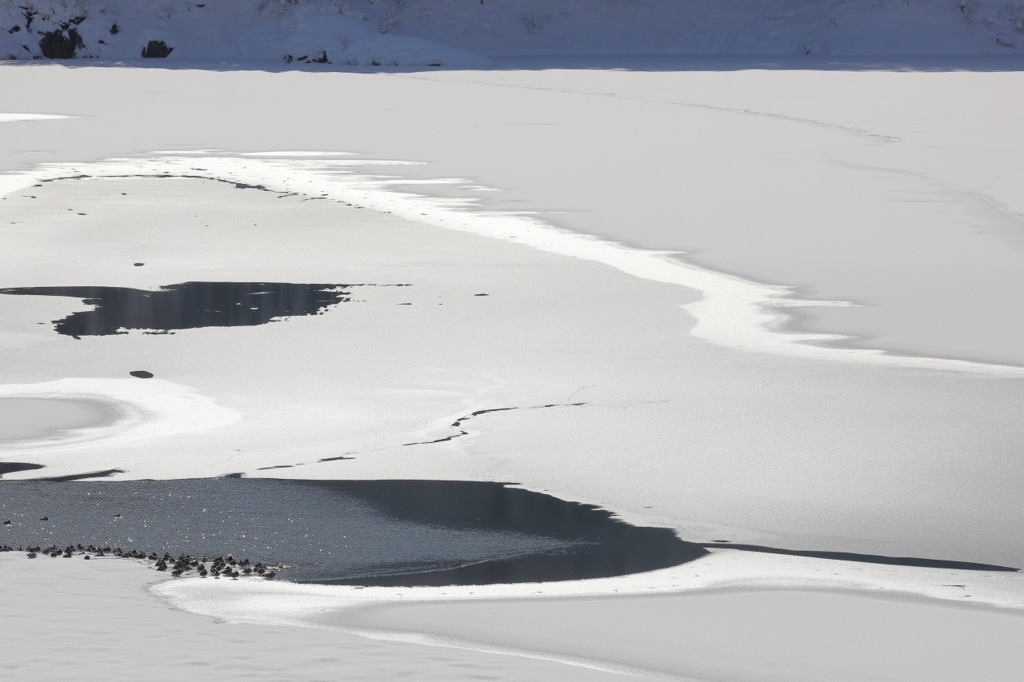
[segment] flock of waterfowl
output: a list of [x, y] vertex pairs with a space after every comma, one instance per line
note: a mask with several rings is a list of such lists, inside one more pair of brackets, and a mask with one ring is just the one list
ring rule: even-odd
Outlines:
[[45, 547], [37, 546], [20, 546], [0, 545], [0, 552], [25, 552], [28, 559], [36, 559], [40, 554], [54, 558], [72, 558], [80, 555], [86, 560], [108, 557], [134, 559], [150, 564], [158, 571], [169, 571], [173, 577], [190, 576], [237, 579], [247, 577], [261, 577], [265, 579], [274, 579], [280, 567], [267, 565], [261, 562], [254, 563], [247, 559], [238, 560], [231, 556], [210, 558], [205, 556], [195, 557], [185, 554], [174, 557], [166, 552], [162, 555], [152, 552], [105, 547], [77, 544], [61, 548], [55, 545]]

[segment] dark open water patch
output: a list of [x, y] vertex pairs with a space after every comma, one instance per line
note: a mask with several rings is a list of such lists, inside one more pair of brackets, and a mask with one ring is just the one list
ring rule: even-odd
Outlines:
[[30, 463], [14, 462], [0, 462], [0, 476], [7, 474], [16, 472], [41, 469], [42, 465]]
[[277, 577], [302, 582], [368, 585], [440, 585], [551, 581], [605, 577], [664, 568], [706, 556], [704, 547], [682, 541], [671, 530], [636, 527], [614, 519], [608, 511], [494, 483], [443, 481], [304, 481], [269, 479], [224, 478], [165, 481], [109, 481], [99, 482], [7, 481], [0, 483], [0, 519], [12, 522], [0, 529], [0, 545], [96, 545], [158, 553], [243, 557], [282, 567]]
[[709, 549], [792, 555], [846, 561], [965, 570], [1017, 571], [1010, 567], [970, 562], [683, 541], [668, 529], [636, 527], [617, 520], [607, 511], [498, 483], [446, 481], [327, 481], [227, 478], [162, 481], [75, 481], [117, 473], [113, 470], [60, 478], [0, 482], [0, 546], [76, 546], [117, 547], [134, 556], [158, 555], [243, 558], [279, 568], [278, 577], [300, 582], [389, 586], [467, 585], [574, 580], [616, 576], [675, 566], [707, 556]]
[[409, 285], [338, 284], [309, 284], [250, 282], [187, 282], [163, 286], [156, 290], [144, 290], [128, 288], [83, 286], [10, 288], [0, 289], [0, 294], [69, 297], [79, 299], [94, 308], [77, 312], [53, 323], [58, 333], [74, 337], [121, 334], [131, 330], [166, 333], [176, 330], [207, 327], [246, 326], [259, 325], [289, 317], [322, 314], [329, 307], [352, 300], [350, 291], [356, 287]]

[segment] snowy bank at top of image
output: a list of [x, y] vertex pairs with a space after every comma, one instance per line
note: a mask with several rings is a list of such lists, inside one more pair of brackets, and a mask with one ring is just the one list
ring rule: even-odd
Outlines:
[[[334, 64], [347, 66], [400, 67], [486, 67], [491, 61], [481, 55], [415, 37], [391, 34], [392, 22], [349, 10], [345, 2], [298, 2], [286, 0], [231, 0], [207, 3], [189, 1], [137, 2], [114, 0], [54, 2], [30, 0], [24, 3], [4, 3], [0, 8], [0, 59], [80, 59], [130, 61], [144, 59], [159, 64], [201, 61], [210, 62], [273, 62], [281, 64]], [[398, 8], [405, 3], [392, 3]]]
[[273, 63], [283, 68], [314, 64], [380, 68], [480, 68], [491, 64], [489, 57], [552, 55], [752, 55], [769, 56], [1016, 55], [1024, 41], [1024, 5], [992, 0], [853, 0], [825, 3], [808, 0], [733, 0], [727, 3], [710, 0], [484, 0], [478, 3], [461, 0], [247, 0], [133, 2], [129, 0], [26, 0], [0, 4], [0, 59], [18, 60], [79, 58], [118, 61], [150, 59], [161, 65], [204, 62], [236, 67], [244, 63]]

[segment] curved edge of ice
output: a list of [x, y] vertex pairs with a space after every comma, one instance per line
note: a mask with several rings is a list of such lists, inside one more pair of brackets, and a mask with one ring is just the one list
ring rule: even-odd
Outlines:
[[[280, 193], [323, 198], [391, 214], [407, 220], [527, 246], [549, 253], [597, 262], [642, 279], [685, 287], [702, 293], [701, 300], [679, 306], [696, 320], [692, 335], [717, 346], [750, 353], [763, 353], [822, 361], [858, 363], [905, 368], [957, 372], [996, 377], [1024, 377], [1024, 367], [936, 357], [901, 355], [882, 350], [845, 347], [833, 343], [850, 337], [843, 335], [791, 331], [786, 328], [791, 307], [856, 305], [846, 301], [815, 301], [796, 298], [796, 286], [765, 284], [700, 267], [685, 260], [685, 254], [642, 249], [556, 227], [529, 213], [486, 211], [476, 199], [429, 196], [396, 189], [394, 185], [407, 186], [473, 184], [459, 178], [411, 179], [365, 174], [365, 167], [419, 165], [415, 162], [338, 158], [339, 152], [304, 152], [302, 156], [272, 151], [238, 154], [211, 151], [204, 154], [204, 170], [198, 173], [193, 165], [198, 152], [166, 152], [143, 158], [115, 158], [84, 164], [44, 164], [28, 171], [0, 174], [0, 196], [39, 182], [84, 175], [95, 178], [173, 174], [258, 185]], [[336, 157], [312, 159], [312, 155]]]

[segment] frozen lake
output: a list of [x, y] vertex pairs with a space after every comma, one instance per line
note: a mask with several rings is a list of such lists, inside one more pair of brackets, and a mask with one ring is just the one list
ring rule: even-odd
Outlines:
[[[60, 517], [35, 490], [71, 484], [30, 479], [108, 476], [59, 487], [88, 537], [137, 537], [132, 515], [78, 495], [104, 486], [178, 502], [144, 526], [164, 547], [207, 540], [179, 535], [170, 518], [233, 548], [301, 556], [344, 546], [324, 507], [356, 520], [367, 499], [337, 492], [397, 479], [489, 489], [506, 480], [560, 502], [539, 515], [577, 531], [579, 505], [597, 505], [636, 527], [675, 539], [660, 570], [582, 581], [473, 587], [473, 597], [510, 598], [526, 622], [547, 612], [526, 597], [625, 595], [621, 607], [565, 606], [570, 621], [605, 620], [641, 607], [635, 595], [657, 594], [664, 623], [686, 605], [674, 593], [716, 587], [843, 588], [934, 597], [949, 641], [979, 656], [1019, 628], [1019, 618], [982, 618], [985, 637], [969, 640], [972, 619], [950, 603], [1020, 610], [1024, 561], [1020, 411], [1024, 401], [1020, 347], [1019, 124], [1013, 114], [1022, 72], [1006, 69], [771, 69], [539, 68], [391, 73], [225, 71], [42, 66], [1, 68], [16, 110], [79, 118], [12, 117], [0, 126], [0, 268], [3, 293], [0, 302], [2, 485], [27, 491], [9, 531], [59, 533]], [[551, 645], [500, 628], [492, 640], [435, 627], [444, 610], [353, 617], [350, 607], [442, 598], [440, 589], [320, 585], [178, 580], [155, 590], [181, 608], [234, 621], [328, 627], [403, 642], [423, 641], [586, 666], [578, 670], [687, 674], [697, 653], [681, 649], [668, 662], [616, 633]], [[529, 525], [441, 530], [400, 520], [389, 528], [425, 570], [540, 550], [575, 551], [577, 541]], [[748, 641], [729, 677], [754, 660], [818, 680], [831, 663], [800, 655], [782, 662]], [[809, 599], [789, 613], [859, 613], [860, 602]], [[40, 593], [59, 560], [9, 574]], [[265, 309], [251, 299], [285, 286], [303, 305]], [[738, 622], [773, 599], [740, 593], [728, 600]], [[382, 553], [343, 571], [372, 574], [403, 555]], [[864, 612], [933, 618], [897, 600]], [[209, 497], [215, 516], [178, 506], [182, 493]], [[112, 592], [137, 595], [144, 579], [108, 586], [89, 561], [88, 573]], [[726, 626], [708, 639], [709, 650], [735, 651]], [[440, 508], [472, 510], [474, 502], [449, 492]], [[274, 526], [280, 536], [242, 542], [240, 534]], [[875, 627], [868, 614], [835, 647]], [[483, 629], [491, 609], [462, 615]], [[353, 529], [373, 552], [390, 546]], [[92, 518], [74, 506], [99, 503], [103, 513]], [[990, 669], [1003, 674], [1018, 662], [1001, 658]]]

